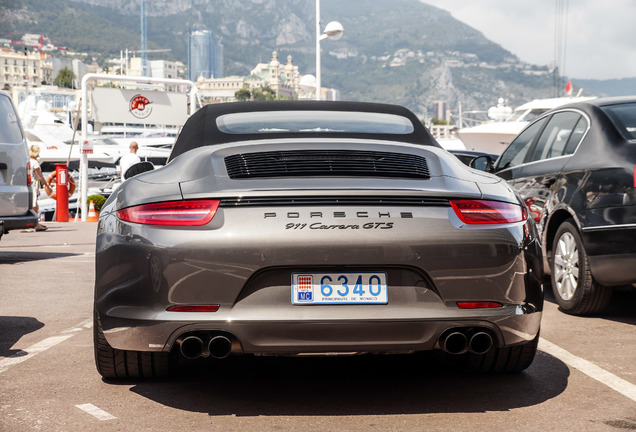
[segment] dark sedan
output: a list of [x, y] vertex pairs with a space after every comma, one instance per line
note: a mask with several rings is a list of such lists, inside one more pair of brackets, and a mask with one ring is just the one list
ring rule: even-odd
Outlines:
[[578, 315], [598, 313], [607, 306], [614, 288], [636, 287], [636, 97], [596, 99], [565, 105], [542, 116], [527, 126], [515, 139], [501, 156], [491, 171], [510, 182], [521, 195], [538, 227], [544, 249], [545, 269], [551, 276], [555, 298], [563, 311]]
[[221, 358], [238, 354], [267, 355], [402, 353], [437, 350], [455, 358], [470, 371], [520, 371], [530, 366], [537, 348], [543, 303], [541, 253], [534, 224], [512, 187], [496, 176], [470, 169], [440, 147], [413, 113], [401, 107], [360, 103], [299, 101], [208, 105], [197, 112], [185, 123], [167, 166], [132, 176], [110, 196], [100, 213], [96, 246], [95, 311], [94, 339], [97, 369], [106, 378], [126, 378], [167, 374], [170, 356]]

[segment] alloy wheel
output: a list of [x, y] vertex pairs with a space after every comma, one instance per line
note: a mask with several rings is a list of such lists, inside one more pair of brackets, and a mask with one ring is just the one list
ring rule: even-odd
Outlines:
[[578, 286], [579, 280], [579, 253], [576, 240], [571, 233], [566, 232], [559, 238], [554, 256], [554, 267], [556, 287], [559, 295], [563, 300], [571, 300]]

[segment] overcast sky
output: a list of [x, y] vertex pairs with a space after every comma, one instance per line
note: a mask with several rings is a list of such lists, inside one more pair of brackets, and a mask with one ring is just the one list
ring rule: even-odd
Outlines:
[[[568, 2], [566, 47], [563, 75], [583, 79], [607, 79], [636, 77], [636, 0], [573, 0]], [[553, 64], [555, 56], [555, 0], [420, 0], [426, 3], [450, 11], [453, 17], [482, 32], [484, 36], [511, 52], [524, 61], [539, 65]]]

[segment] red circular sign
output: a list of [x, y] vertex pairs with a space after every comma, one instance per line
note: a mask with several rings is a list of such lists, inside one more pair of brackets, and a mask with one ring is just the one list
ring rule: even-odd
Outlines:
[[142, 95], [135, 95], [130, 101], [129, 108], [130, 112], [137, 118], [147, 118], [150, 114], [152, 110], [149, 106], [152, 103], [149, 99]]

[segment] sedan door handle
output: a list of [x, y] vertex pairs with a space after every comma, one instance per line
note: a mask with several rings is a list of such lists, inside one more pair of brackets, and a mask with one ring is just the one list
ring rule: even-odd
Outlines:
[[556, 177], [547, 177], [542, 180], [541, 183], [544, 186], [549, 186], [553, 185], [556, 181], [557, 180]]

